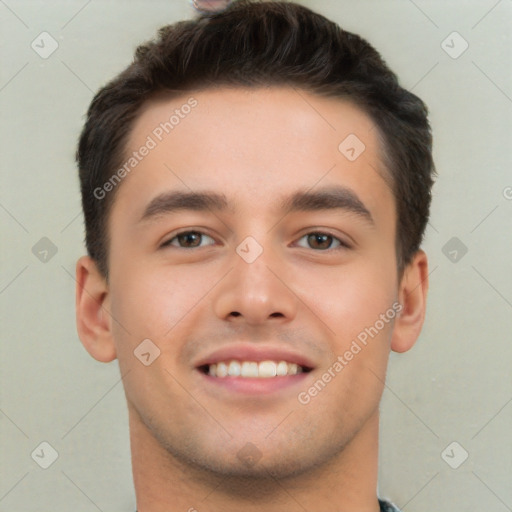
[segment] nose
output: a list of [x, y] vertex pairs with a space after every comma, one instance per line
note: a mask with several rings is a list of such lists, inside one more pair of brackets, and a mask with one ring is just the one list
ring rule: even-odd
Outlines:
[[243, 258], [235, 251], [230, 261], [232, 269], [216, 288], [213, 300], [214, 313], [222, 320], [240, 324], [258, 325], [273, 322], [286, 323], [292, 321], [296, 316], [299, 300], [293, 289], [292, 277], [290, 272], [286, 270], [285, 262], [269, 249], [264, 249], [262, 253], [252, 262]]

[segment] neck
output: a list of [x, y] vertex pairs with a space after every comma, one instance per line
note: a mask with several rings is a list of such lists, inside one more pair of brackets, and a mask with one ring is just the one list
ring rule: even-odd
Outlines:
[[284, 510], [307, 510], [311, 512], [324, 512], [328, 510], [350, 510], [354, 512], [376, 512], [380, 511], [376, 494], [377, 482], [378, 436], [379, 421], [378, 410], [373, 414], [350, 442], [326, 464], [300, 475], [278, 480], [272, 477], [256, 479], [212, 474], [199, 467], [186, 466], [170, 454], [153, 436], [134, 411], [130, 409], [130, 438], [132, 454], [132, 464], [138, 512], [212, 512], [221, 510], [225, 512], [260, 512], [263, 506], [266, 512], [280, 512]]

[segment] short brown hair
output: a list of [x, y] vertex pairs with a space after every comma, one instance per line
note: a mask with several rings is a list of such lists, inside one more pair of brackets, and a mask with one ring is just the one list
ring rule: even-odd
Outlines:
[[108, 218], [118, 186], [102, 199], [98, 199], [94, 192], [105, 183], [122, 164], [129, 135], [141, 106], [157, 92], [166, 91], [180, 95], [187, 91], [223, 86], [251, 87], [281, 85], [290, 85], [325, 97], [350, 99], [374, 120], [384, 144], [383, 158], [390, 176], [398, 215], [396, 245], [399, 275], [420, 247], [428, 219], [435, 171], [432, 156], [432, 137], [425, 104], [415, 95], [400, 86], [397, 78], [370, 44], [359, 36], [344, 30], [323, 16], [293, 2], [240, 0], [222, 12], [206, 14], [160, 28], [157, 39], [137, 47], [134, 60], [124, 71], [97, 92], [88, 110], [86, 122], [80, 137], [76, 157], [78, 164], [86, 231], [86, 248], [104, 276], [108, 277]]

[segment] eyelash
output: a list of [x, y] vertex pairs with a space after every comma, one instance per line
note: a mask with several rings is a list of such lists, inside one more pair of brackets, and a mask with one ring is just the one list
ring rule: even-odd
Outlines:
[[[300, 240], [311, 235], [325, 235], [338, 242], [340, 244], [334, 248], [330, 247], [326, 249], [312, 249], [318, 252], [328, 252], [340, 250], [345, 250], [353, 248], [349, 244], [332, 234], [328, 232], [320, 231], [312, 231], [305, 234], [298, 239]], [[183, 247], [171, 245], [171, 242], [178, 239], [179, 236], [190, 234], [197, 234], [203, 237], [210, 237], [213, 241], [213, 238], [200, 231], [194, 230], [186, 230], [176, 234], [170, 239], [162, 244], [161, 248], [173, 247], [179, 249], [187, 250], [203, 248], [201, 246], [197, 247]]]

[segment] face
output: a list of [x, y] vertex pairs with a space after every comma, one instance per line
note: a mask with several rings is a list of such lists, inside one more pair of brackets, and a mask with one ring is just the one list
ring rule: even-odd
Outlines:
[[[268, 471], [280, 477], [306, 471], [336, 457], [355, 440], [367, 422], [377, 414], [396, 314], [399, 309], [395, 248], [396, 218], [394, 199], [385, 179], [376, 127], [362, 111], [346, 101], [324, 98], [286, 87], [263, 89], [222, 89], [201, 91], [173, 99], [160, 96], [147, 104], [135, 124], [126, 153], [139, 152], [140, 160], [120, 184], [110, 218], [109, 290], [106, 305], [112, 315], [112, 338], [122, 374], [131, 415], [175, 460], [223, 474], [254, 475]], [[171, 128], [164, 124], [178, 110]]]

